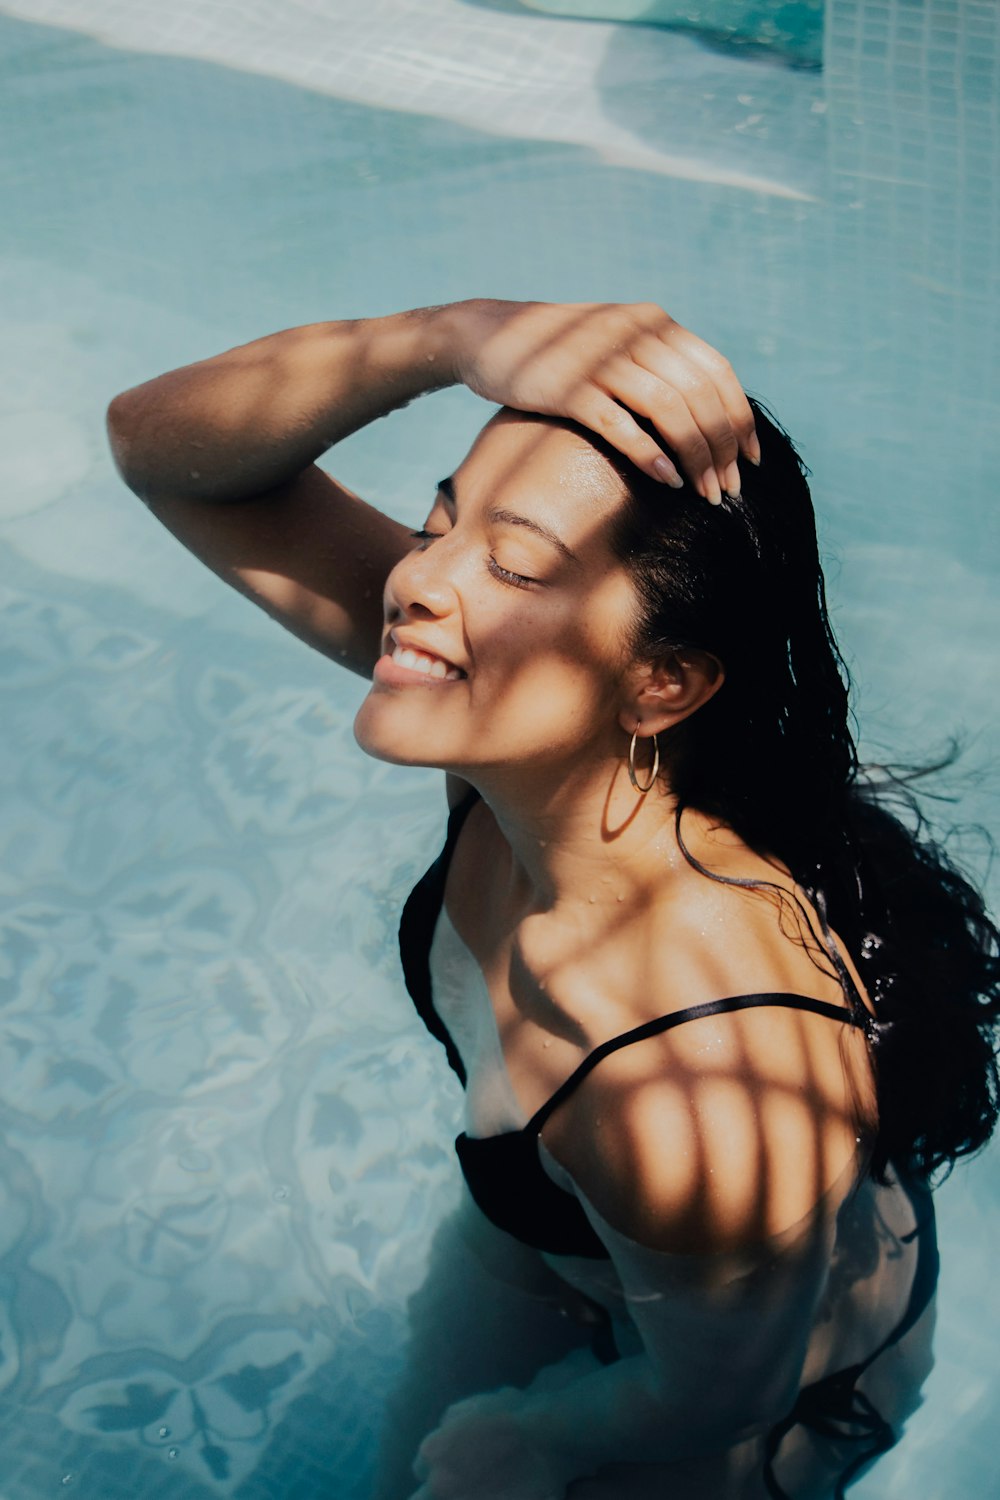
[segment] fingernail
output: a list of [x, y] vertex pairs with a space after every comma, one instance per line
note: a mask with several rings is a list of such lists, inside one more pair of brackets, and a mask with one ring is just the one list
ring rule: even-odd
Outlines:
[[734, 461], [727, 468], [725, 474], [725, 483], [724, 487], [727, 494], [730, 498], [735, 498], [739, 496], [741, 485], [741, 481], [738, 464]]
[[747, 453], [750, 460], [755, 466], [759, 466], [761, 459], [761, 451], [758, 439], [754, 431], [748, 440], [747, 447]]
[[682, 488], [684, 482], [675, 467], [667, 458], [660, 456], [655, 459], [652, 466], [657, 478], [674, 488]]
[[701, 488], [703, 496], [711, 503], [717, 505], [721, 503], [722, 495], [715, 469], [707, 469], [701, 477]]

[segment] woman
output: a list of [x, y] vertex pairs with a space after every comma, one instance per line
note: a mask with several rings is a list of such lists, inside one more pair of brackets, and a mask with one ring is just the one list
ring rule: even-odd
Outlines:
[[[439, 1302], [415, 1299], [416, 1349], [379, 1487], [385, 1497], [412, 1494], [414, 1447], [421, 1500], [614, 1496], [835, 1496], [894, 1440], [927, 1375], [937, 1261], [927, 1177], [988, 1139], [996, 1114], [992, 1030], [998, 1010], [997, 934], [968, 883], [887, 811], [857, 769], [842, 668], [827, 620], [808, 487], [788, 439], [742, 391], [727, 361], [655, 306], [557, 306], [476, 301], [377, 319], [293, 329], [149, 382], [112, 402], [109, 431], [123, 477], [190, 549], [309, 643], [374, 680], [354, 726], [361, 747], [386, 761], [444, 768], [451, 812], [445, 850], [408, 900], [400, 932], [404, 971], [417, 1007], [467, 1085], [467, 1130], [457, 1144], [471, 1198], [464, 1233], [498, 1281], [447, 1264], [440, 1276], [517, 1345], [515, 1305], [569, 1312], [568, 1337], [541, 1356], [500, 1347], [486, 1388], [431, 1330]], [[460, 381], [502, 408], [436, 495], [425, 528], [413, 536], [313, 466], [327, 446], [420, 394]]]

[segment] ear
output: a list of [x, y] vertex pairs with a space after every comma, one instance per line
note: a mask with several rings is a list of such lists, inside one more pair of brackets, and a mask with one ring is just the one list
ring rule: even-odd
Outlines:
[[619, 716], [619, 724], [630, 736], [637, 726], [640, 738], [655, 735], [673, 727], [694, 713], [717, 692], [724, 682], [725, 673], [721, 662], [714, 655], [697, 648], [680, 647], [646, 663], [636, 664], [629, 675], [624, 701]]

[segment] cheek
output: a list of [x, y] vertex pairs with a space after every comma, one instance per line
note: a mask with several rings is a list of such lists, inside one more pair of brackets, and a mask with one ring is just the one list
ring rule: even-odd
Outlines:
[[565, 608], [527, 607], [505, 621], [492, 643], [483, 639], [475, 649], [480, 668], [471, 689], [479, 707], [493, 705], [514, 717], [525, 715], [524, 723], [545, 721], [548, 725], [561, 716], [573, 716], [582, 726], [593, 718], [611, 714], [625, 664], [622, 629], [617, 624], [616, 615], [605, 608], [599, 592], [575, 597]]
[[512, 704], [523, 697], [532, 699], [537, 712], [547, 712], [550, 703], [565, 706], [576, 704], [580, 709], [588, 702], [598, 703], [613, 689], [614, 676], [607, 663], [592, 653], [578, 636], [561, 639], [549, 636], [542, 641], [534, 640], [524, 652], [509, 651], [497, 673], [487, 672], [473, 688], [481, 686], [484, 696], [499, 704]]

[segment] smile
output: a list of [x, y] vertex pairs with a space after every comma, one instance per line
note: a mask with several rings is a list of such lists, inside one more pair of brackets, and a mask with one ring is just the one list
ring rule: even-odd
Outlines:
[[443, 680], [456, 680], [466, 675], [456, 667], [438, 657], [397, 645], [392, 652], [391, 659], [396, 665], [413, 672]]
[[374, 673], [374, 682], [387, 687], [403, 687], [411, 685], [423, 685], [427, 687], [435, 687], [465, 679], [467, 674], [448, 660], [428, 652], [395, 642], [390, 638], [388, 644], [390, 648], [377, 662]]

